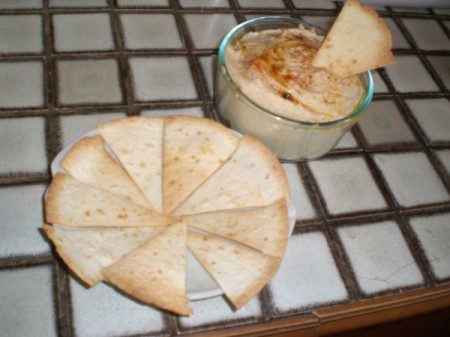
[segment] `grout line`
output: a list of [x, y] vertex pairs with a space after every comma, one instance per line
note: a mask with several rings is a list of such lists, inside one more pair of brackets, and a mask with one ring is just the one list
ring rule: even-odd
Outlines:
[[[429, 60], [425, 57], [424, 53], [420, 53], [419, 56], [420, 59], [425, 68], [431, 76], [437, 85], [440, 91], [447, 95], [449, 94], [449, 90], [446, 87], [444, 83], [438, 74], [434, 69]], [[450, 52], [448, 56], [446, 57], [450, 57]]]
[[135, 109], [133, 105], [133, 91], [132, 78], [131, 70], [129, 66], [127, 57], [124, 53], [124, 45], [123, 41], [124, 37], [121, 27], [120, 19], [116, 9], [114, 5], [114, 0], [108, 0], [111, 9], [110, 11], [111, 27], [115, 45], [118, 52], [119, 58], [119, 73], [121, 77], [119, 80], [122, 91], [124, 103], [127, 108], [127, 114], [130, 116], [135, 115]]
[[[57, 91], [51, 89], [56, 87], [55, 71], [52, 55], [52, 41], [54, 37], [52, 29], [52, 19], [48, 11], [49, 0], [44, 0], [44, 6], [45, 14], [44, 18], [45, 22], [45, 31], [44, 36], [46, 56], [45, 67], [47, 71], [45, 75], [46, 80], [45, 85], [46, 93], [46, 99], [48, 110], [48, 115], [45, 128], [47, 150], [48, 168], [48, 175], [51, 176], [50, 168], [50, 164], [56, 154], [58, 153], [62, 146], [59, 129], [59, 118], [54, 114], [55, 94]], [[70, 292], [67, 274], [57, 260], [54, 260], [53, 274], [54, 272], [53, 280], [55, 308], [56, 324], [58, 335], [70, 337], [73, 336], [73, 325], [71, 311], [71, 305], [66, 298]], [[53, 250], [52, 248], [52, 254], [55, 254]]]
[[57, 321], [57, 328], [59, 336], [70, 337], [74, 336], [74, 328], [72, 312], [71, 301], [71, 294], [70, 290], [69, 277], [67, 271], [65, 271], [58, 261], [55, 261], [54, 268], [54, 286], [55, 306]]
[[0, 270], [21, 268], [32, 267], [41, 265], [50, 264], [54, 263], [54, 257], [49, 253], [47, 254], [34, 255], [22, 256], [17, 256], [2, 258], [0, 258]]
[[332, 224], [328, 221], [325, 197], [323, 196], [312, 172], [306, 163], [302, 163], [298, 165], [305, 188], [309, 197], [324, 228], [323, 232], [325, 236], [336, 266], [346, 288], [349, 296], [349, 300], [353, 301], [357, 299], [359, 295], [357, 283], [350, 264], [349, 264], [348, 259], [341, 258], [344, 256], [343, 247], [334, 240], [337, 236]]
[[283, 0], [283, 2], [284, 6], [292, 13], [292, 16], [294, 11], [295, 11], [295, 7], [291, 0]]
[[[192, 35], [190, 34], [187, 23], [184, 16], [180, 13], [178, 0], [171, 0], [174, 11], [175, 20], [181, 36], [185, 44], [187, 51], [187, 59], [188, 61], [192, 79], [194, 83], [197, 94], [202, 104], [202, 110], [206, 113], [210, 113], [209, 105], [207, 104], [208, 98], [208, 90], [206, 81], [203, 80], [205, 77], [200, 63], [198, 59], [192, 52], [195, 46]], [[205, 117], [211, 117], [210, 115]]]
[[296, 165], [300, 180], [303, 185], [308, 198], [309, 199], [316, 214], [314, 220], [319, 220], [323, 224], [324, 213], [325, 215], [324, 207], [319, 197], [316, 192], [318, 187], [313, 183], [310, 176], [310, 172], [308, 168], [306, 163], [301, 163]]
[[45, 173], [23, 172], [24, 173], [10, 174], [0, 174], [0, 188], [10, 186], [17, 186], [35, 184], [48, 184], [49, 180], [49, 174]]
[[[0, 15], [39, 14], [43, 19], [44, 51], [40, 54], [0, 54], [0, 62], [15, 61], [41, 61], [45, 70], [43, 82], [45, 107], [33, 109], [0, 109], [0, 118], [14, 118], [37, 116], [45, 118], [46, 155], [48, 163], [62, 147], [59, 121], [61, 116], [100, 114], [126, 110], [128, 115], [134, 115], [145, 109], [171, 109], [183, 107], [200, 107], [207, 117], [217, 118], [213, 98], [209, 94], [206, 78], [199, 57], [217, 55], [217, 49], [196, 49], [184, 14], [233, 14], [238, 23], [244, 21], [246, 15], [270, 14], [324, 16], [335, 16], [341, 8], [340, 2], [335, 2], [336, 9], [297, 9], [291, 0], [284, 0], [285, 9], [241, 9], [237, 0], [229, 0], [229, 8], [181, 8], [179, 1], [171, 0], [168, 8], [117, 8], [115, 0], [108, 0], [108, 7], [96, 8], [49, 8], [49, 0], [44, 0], [43, 9], [9, 10], [0, 10]], [[341, 277], [349, 294], [344, 303], [370, 298], [378, 295], [396, 293], [406, 288], [393, 289], [374, 295], [363, 294], [358, 284], [347, 255], [337, 232], [338, 226], [359, 225], [389, 219], [397, 223], [424, 277], [426, 287], [435, 286], [439, 283], [433, 276], [419, 241], [408, 223], [411, 217], [450, 211], [450, 202], [404, 208], [399, 206], [388, 184], [374, 161], [373, 156], [380, 153], [392, 153], [425, 152], [433, 167], [442, 180], [446, 188], [450, 192], [450, 177], [435, 154], [435, 149], [450, 149], [450, 143], [436, 144], [430, 143], [406, 104], [405, 99], [450, 98], [450, 93], [429, 60], [429, 56], [450, 57], [450, 51], [437, 50], [420, 50], [401, 18], [435, 19], [449, 37], [450, 33], [444, 22], [450, 19], [450, 15], [439, 15], [430, 10], [426, 13], [396, 13], [389, 6], [380, 16], [392, 18], [412, 48], [394, 49], [395, 55], [413, 55], [418, 57], [439, 88], [439, 92], [398, 93], [384, 68], [378, 71], [389, 92], [374, 94], [375, 100], [392, 99], [398, 107], [408, 126], [418, 140], [418, 144], [399, 145], [394, 148], [369, 148], [362, 131], [357, 125], [352, 131], [359, 146], [355, 149], [338, 149], [327, 155], [325, 159], [343, 159], [351, 157], [362, 157], [388, 205], [387, 209], [335, 215], [328, 214], [325, 200], [314, 176], [306, 162], [296, 164], [301, 181], [316, 213], [316, 218], [297, 221], [294, 233], [319, 232], [324, 234]], [[99, 59], [112, 57], [117, 59], [121, 75], [120, 82], [124, 101], [118, 105], [108, 106], [104, 104], [92, 105], [57, 106], [57, 60]], [[198, 98], [187, 100], [164, 100], [145, 102], [134, 101], [131, 71], [128, 65], [128, 57], [178, 56], [187, 58]], [[116, 49], [112, 51], [85, 51], [60, 53], [53, 50], [53, 35], [52, 14], [105, 13], [110, 15], [111, 27]], [[185, 49], [156, 49], [129, 51], [124, 48], [124, 37], [120, 20], [121, 13], [173, 14]], [[75, 336], [71, 298], [70, 277], [62, 265], [49, 254], [35, 256], [19, 256], [0, 259], [0, 270], [31, 267], [51, 264], [53, 269], [53, 288], [57, 335], [70, 337]], [[22, 173], [0, 174], [0, 187], [39, 184], [48, 184], [50, 173], [20, 172]], [[283, 313], [278, 312], [271, 298], [271, 291], [268, 285], [259, 295], [261, 314], [256, 317], [257, 322], [308, 311], [308, 307]], [[179, 335], [181, 329], [178, 319], [170, 314], [163, 313], [166, 334]], [[222, 321], [216, 325], [226, 324]]]
[[275, 310], [275, 306], [272, 300], [273, 296], [270, 287], [270, 281], [262, 290], [258, 295], [260, 306], [261, 313], [264, 320], [268, 321], [276, 316]]
[[240, 6], [238, 2], [238, 0], [229, 0], [230, 7], [233, 9], [233, 13], [236, 19], [238, 24], [239, 24], [245, 21], [245, 15], [243, 14], [242, 13], [239, 8]]
[[420, 244], [407, 222], [405, 218], [402, 214], [399, 214], [396, 221], [401, 232], [413, 257], [419, 269], [423, 276], [425, 286], [428, 287], [435, 286], [436, 284], [433, 278], [430, 265], [429, 266], [424, 254], [420, 249], [415, 249], [418, 247], [420, 248]]
[[444, 19], [438, 18], [436, 18], [437, 21], [440, 26], [443, 30], [447, 37], [450, 39], [450, 30], [448, 26], [443, 22], [445, 22]]
[[337, 233], [337, 228], [332, 226], [326, 226], [325, 231], [325, 235], [327, 242], [329, 246], [340, 276], [347, 290], [350, 301], [355, 301], [364, 298], [360, 289], [354, 272], [349, 259], [347, 255], [343, 245]]
[[178, 335], [180, 331], [180, 329], [179, 318], [175, 316], [176, 315], [170, 313], [162, 312], [163, 318], [164, 323], [168, 333], [171, 336]]
[[[59, 123], [59, 118], [54, 113], [54, 107], [56, 99], [55, 95], [57, 91], [53, 90], [56, 86], [56, 75], [54, 61], [52, 55], [52, 40], [54, 37], [52, 30], [53, 26], [51, 21], [51, 17], [48, 11], [48, 0], [45, 0], [44, 5], [44, 19], [45, 23], [44, 34], [45, 60], [44, 59], [46, 72], [44, 85], [45, 95], [45, 101], [47, 104], [47, 108], [48, 112], [46, 120], [46, 134], [47, 156], [49, 166], [54, 156], [58, 153], [62, 146], [58, 127]], [[50, 168], [48, 172], [50, 175]]]
[[420, 127], [419, 124], [411, 112], [409, 108], [403, 99], [399, 99], [399, 104], [400, 102], [402, 108], [401, 110], [410, 117], [410, 125], [413, 126], [414, 131], [419, 135], [419, 140], [422, 144], [424, 149], [423, 150], [429, 160], [430, 160], [431, 164], [441, 180], [444, 186], [450, 195], [450, 184], [447, 178], [447, 174], [445, 169], [434, 155], [430, 145], [429, 146], [430, 142]]

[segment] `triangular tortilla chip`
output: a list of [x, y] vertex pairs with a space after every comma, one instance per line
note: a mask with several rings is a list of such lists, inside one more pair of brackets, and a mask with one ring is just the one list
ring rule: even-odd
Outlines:
[[117, 120], [98, 126], [97, 129], [135, 182], [156, 211], [162, 212], [162, 159], [164, 118], [155, 118], [136, 116]]
[[220, 124], [209, 119], [201, 118], [190, 116], [174, 116], [166, 119], [165, 128], [163, 182], [164, 213], [168, 214], [172, 211], [197, 187], [224, 163], [238, 147], [240, 139], [230, 130]]
[[221, 210], [265, 206], [281, 198], [290, 199], [289, 188], [285, 172], [275, 155], [265, 146], [253, 137], [246, 135], [242, 140], [238, 148], [231, 158], [195, 191], [174, 211], [173, 215], [186, 215]]
[[264, 286], [272, 279], [278, 269], [281, 258], [265, 255], [253, 249], [232, 242], [190, 231], [188, 233], [188, 247], [205, 268], [219, 285], [227, 297], [233, 304], [236, 309], [240, 309], [245, 304], [252, 298], [259, 293]]
[[392, 36], [383, 19], [379, 17], [376, 11], [368, 5], [362, 7], [357, 0], [348, 0], [345, 4], [318, 52], [313, 61], [314, 67], [323, 67], [335, 73], [342, 78], [361, 73], [395, 63], [394, 57], [391, 51], [392, 47]]
[[101, 270], [115, 262], [134, 249], [166, 228], [166, 227], [117, 228], [81, 228], [43, 225], [42, 228], [46, 235], [53, 243], [59, 255], [71, 270], [88, 286], [92, 286], [103, 280]]
[[247, 245], [260, 251], [267, 255], [277, 256], [283, 258], [288, 238], [288, 215], [286, 203], [284, 198], [268, 206], [251, 210], [231, 211], [221, 211], [187, 216], [182, 218], [185, 223], [190, 227], [202, 230], [213, 234], [222, 236], [240, 243]]
[[125, 256], [120, 260], [102, 271], [105, 278], [124, 292], [143, 302], [183, 315], [190, 315], [193, 311], [186, 306], [188, 299], [186, 292], [186, 225], [180, 222], [169, 227], [164, 231]]
[[132, 202], [148, 208], [152, 208], [149, 202], [122, 166], [115, 161], [104, 147], [103, 137], [99, 136], [84, 138], [77, 142], [62, 160], [60, 164], [66, 171], [76, 179], [82, 182], [99, 188], [115, 194], [127, 197]]
[[54, 178], [47, 192], [47, 197], [45, 203], [46, 222], [51, 223], [72, 226], [80, 226], [84, 227], [89, 226], [125, 227], [148, 226], [152, 227], [168, 225], [171, 219], [152, 210], [136, 204], [124, 198], [80, 182], [67, 175], [59, 173]]

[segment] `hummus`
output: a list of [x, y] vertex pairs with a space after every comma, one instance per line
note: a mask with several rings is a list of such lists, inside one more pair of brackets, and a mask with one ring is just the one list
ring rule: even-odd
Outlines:
[[225, 53], [225, 62], [226, 68], [231, 78], [239, 89], [243, 93], [258, 106], [277, 115], [293, 120], [318, 123], [331, 121], [340, 119], [352, 113], [358, 106], [365, 92], [359, 76], [353, 76], [342, 79], [325, 69], [313, 67], [311, 63], [321, 44], [323, 37], [318, 35], [315, 31], [307, 29], [302, 25], [297, 28], [272, 29], [247, 33], [234, 43], [227, 46]]

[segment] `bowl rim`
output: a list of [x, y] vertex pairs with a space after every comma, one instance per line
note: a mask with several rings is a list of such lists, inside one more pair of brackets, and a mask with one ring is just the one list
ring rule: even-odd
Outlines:
[[327, 33], [323, 28], [313, 25], [302, 19], [283, 16], [262, 16], [245, 21], [232, 28], [224, 37], [219, 47], [217, 64], [218, 76], [222, 75], [226, 83], [230, 88], [238, 93], [239, 98], [246, 104], [250, 106], [265, 116], [278, 122], [282, 122], [295, 128], [310, 128], [323, 129], [335, 127], [357, 119], [368, 106], [373, 97], [374, 87], [373, 80], [370, 70], [359, 75], [364, 87], [364, 92], [354, 111], [345, 117], [335, 120], [324, 122], [312, 122], [295, 120], [280, 116], [269, 111], [260, 106], [248, 97], [236, 86], [227, 69], [225, 59], [226, 48], [231, 38], [238, 32], [250, 25], [256, 24], [260, 22], [271, 22], [283, 24], [284, 22], [297, 25], [302, 24], [308, 29], [316, 31], [316, 29], [325, 34]]

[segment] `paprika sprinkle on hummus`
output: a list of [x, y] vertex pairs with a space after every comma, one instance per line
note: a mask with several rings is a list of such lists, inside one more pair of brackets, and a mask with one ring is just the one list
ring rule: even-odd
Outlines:
[[235, 43], [228, 45], [226, 52], [226, 65], [231, 77], [242, 92], [263, 108], [283, 117], [295, 120], [314, 122], [324, 122], [342, 118], [351, 113], [359, 103], [364, 93], [363, 87], [359, 76], [353, 76], [342, 79], [332, 72], [324, 68], [313, 67], [312, 62], [320, 47], [323, 37], [299, 24], [298, 28], [281, 28], [247, 33]]

